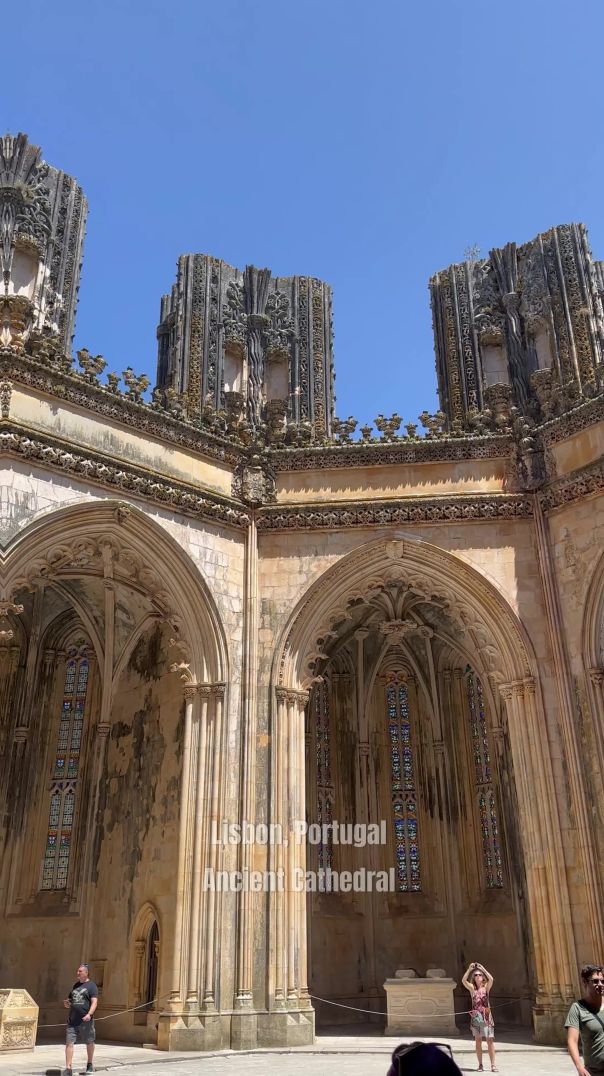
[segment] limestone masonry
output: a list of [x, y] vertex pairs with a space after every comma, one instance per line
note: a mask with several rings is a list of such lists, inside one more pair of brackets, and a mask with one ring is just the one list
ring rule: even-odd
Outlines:
[[[603, 961], [604, 762], [604, 271], [592, 258], [583, 225], [561, 225], [527, 243], [439, 272], [430, 281], [440, 410], [404, 425], [396, 412], [363, 426], [335, 414], [330, 287], [318, 280], [229, 265], [205, 254], [182, 255], [172, 291], [161, 299], [156, 387], [131, 368], [107, 373], [104, 357], [83, 349], [71, 355], [86, 209], [76, 181], [47, 165], [23, 134], [0, 141], [0, 992], [32, 996], [42, 1026], [64, 1020], [62, 1002], [80, 959], [89, 961], [108, 1038], [186, 1050], [312, 1042], [315, 1024], [384, 1023], [385, 985], [403, 967], [433, 990], [453, 990], [471, 959], [493, 972], [496, 1023], [533, 1025], [538, 1041], [558, 1041], [583, 960]], [[10, 1035], [19, 1043], [30, 1033], [13, 1021]], [[455, 1007], [467, 1008], [465, 990], [455, 988]], [[445, 972], [433, 989], [428, 969]]]

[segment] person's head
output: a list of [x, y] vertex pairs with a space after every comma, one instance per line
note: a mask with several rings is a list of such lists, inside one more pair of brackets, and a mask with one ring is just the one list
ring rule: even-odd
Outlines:
[[485, 985], [486, 981], [485, 976], [481, 969], [475, 968], [470, 975], [470, 979], [473, 983], [476, 988], [479, 989]]
[[88, 980], [89, 974], [89, 968], [87, 964], [81, 963], [77, 970], [77, 975], [78, 981], [82, 983]]
[[460, 1070], [453, 1060], [445, 1051], [435, 1044], [421, 1043], [410, 1043], [397, 1046], [392, 1055], [392, 1061], [387, 1076], [460, 1076]]
[[591, 964], [586, 964], [581, 969], [580, 973], [584, 996], [593, 1000], [601, 998], [604, 992], [604, 970], [601, 965]]

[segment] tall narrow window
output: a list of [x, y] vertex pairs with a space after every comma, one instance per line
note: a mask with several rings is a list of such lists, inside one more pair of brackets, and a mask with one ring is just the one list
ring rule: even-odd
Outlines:
[[[317, 821], [322, 827], [333, 823], [333, 788], [331, 766], [329, 691], [328, 684], [324, 681], [315, 688], [315, 728], [317, 791]], [[326, 831], [321, 829], [322, 838], [317, 847], [319, 868], [324, 869], [333, 867], [333, 842], [331, 829]], [[326, 839], [322, 840], [324, 832]]]
[[158, 968], [159, 954], [159, 928], [155, 920], [149, 934], [147, 945], [147, 959], [145, 993], [145, 1011], [153, 1010], [157, 995]]
[[490, 757], [486, 711], [481, 681], [468, 666], [466, 673], [469, 713], [470, 734], [474, 764], [476, 801], [478, 809], [486, 883], [487, 888], [503, 888], [502, 864], [495, 790], [493, 780]]
[[391, 767], [391, 788], [396, 865], [397, 889], [402, 892], [420, 892], [422, 887], [418, 838], [418, 818], [412, 740], [407, 685], [396, 678], [390, 679], [386, 686], [386, 694]]
[[56, 750], [51, 781], [49, 819], [42, 873], [41, 890], [66, 890], [71, 855], [75, 807], [80, 767], [80, 761], [89, 674], [89, 666], [84, 649], [68, 651]]

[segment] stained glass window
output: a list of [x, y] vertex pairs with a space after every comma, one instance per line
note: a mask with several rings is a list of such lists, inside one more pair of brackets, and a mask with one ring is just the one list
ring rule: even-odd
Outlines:
[[418, 828], [418, 815], [411, 727], [407, 684], [394, 679], [386, 684], [386, 693], [391, 770], [391, 789], [395, 848], [397, 889], [402, 892], [421, 892], [421, 879]]
[[486, 884], [487, 888], [503, 888], [503, 877], [497, 806], [490, 756], [487, 717], [482, 685], [480, 680], [468, 666], [466, 677], [469, 717], [469, 727], [474, 769], [475, 795], [478, 814]]
[[[325, 681], [316, 686], [314, 697], [317, 791], [317, 821], [320, 826], [331, 825], [333, 821], [333, 802], [334, 792], [331, 769], [330, 721], [329, 698], [329, 687]], [[321, 840], [317, 847], [319, 868], [324, 869], [333, 867], [333, 843], [331, 831], [326, 831], [326, 840]]]
[[79, 782], [82, 740], [89, 675], [89, 667], [87, 659], [82, 651], [70, 650], [67, 659], [56, 748], [51, 780], [48, 828], [42, 870], [41, 889], [46, 890], [65, 890], [67, 886], [75, 811], [75, 805]]

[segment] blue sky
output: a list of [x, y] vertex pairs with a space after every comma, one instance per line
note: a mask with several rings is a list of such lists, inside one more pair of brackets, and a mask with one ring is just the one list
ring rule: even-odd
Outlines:
[[397, 409], [407, 421], [437, 404], [427, 279], [476, 243], [484, 253], [510, 240], [525, 241], [553, 224], [581, 220], [588, 225], [594, 255], [604, 257], [602, 94], [602, 0], [421, 0], [296, 0], [157, 0], [30, 3], [3, 12], [3, 128], [26, 131], [50, 163], [78, 177], [91, 203], [75, 346], [104, 354], [111, 369], [155, 372], [158, 302], [172, 282], [179, 253], [205, 251], [242, 268], [250, 262], [281, 275], [312, 274], [333, 286], [338, 414], [366, 420]]

